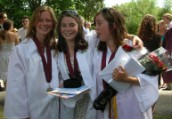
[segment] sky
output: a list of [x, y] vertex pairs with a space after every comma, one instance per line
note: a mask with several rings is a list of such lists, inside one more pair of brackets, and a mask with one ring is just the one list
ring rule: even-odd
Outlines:
[[[104, 0], [104, 2], [106, 6], [106, 7], [110, 7], [117, 4], [119, 5], [123, 3], [130, 2], [132, 0]], [[163, 3], [163, 0], [157, 0], [157, 2], [158, 6], [162, 7]]]

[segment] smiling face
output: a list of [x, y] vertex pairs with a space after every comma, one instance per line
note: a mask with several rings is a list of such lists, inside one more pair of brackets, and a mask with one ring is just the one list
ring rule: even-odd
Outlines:
[[113, 39], [111, 33], [109, 29], [109, 24], [107, 20], [105, 20], [105, 18], [101, 15], [103, 14], [99, 14], [95, 17], [95, 21], [96, 25], [95, 29], [100, 40], [106, 42], [108, 40], [109, 40]]
[[77, 22], [74, 18], [66, 16], [62, 18], [60, 26], [60, 30], [63, 37], [65, 38], [66, 42], [74, 42], [76, 37], [78, 33], [78, 23]]
[[40, 13], [39, 19], [36, 24], [35, 26], [36, 30], [36, 35], [37, 37], [41, 36], [45, 37], [52, 31], [53, 27], [53, 23], [51, 15], [48, 11], [44, 11]]

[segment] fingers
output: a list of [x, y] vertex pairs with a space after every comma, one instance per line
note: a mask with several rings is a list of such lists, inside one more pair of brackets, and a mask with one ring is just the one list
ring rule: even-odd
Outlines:
[[123, 67], [119, 66], [118, 68], [114, 69], [114, 71], [112, 75], [112, 76], [114, 80], [118, 80], [121, 75], [124, 71]]
[[133, 47], [137, 49], [139, 49], [143, 47], [143, 43], [141, 39], [137, 36], [134, 36], [133, 41]]
[[116, 80], [121, 81], [126, 80], [124, 79], [128, 77], [127, 73], [123, 67], [121, 66], [117, 67], [119, 68], [114, 69], [114, 73], [113, 71], [112, 76], [113, 80]]

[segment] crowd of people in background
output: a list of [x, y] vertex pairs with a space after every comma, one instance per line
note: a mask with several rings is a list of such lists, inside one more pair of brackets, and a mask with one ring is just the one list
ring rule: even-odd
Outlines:
[[[46, 6], [40, 6], [33, 12], [32, 16], [28, 16], [24, 15], [21, 19], [21, 28], [14, 28], [14, 21], [8, 18], [7, 13], [3, 12], [0, 13], [0, 91], [6, 90], [6, 94], [4, 112], [4, 116], [8, 118], [39, 119], [113, 119], [153, 119], [154, 106], [158, 97], [158, 89], [163, 88], [163, 90], [172, 90], [172, 71], [161, 73], [155, 76], [151, 76], [142, 73], [137, 76], [129, 76], [123, 67], [114, 68], [112, 72], [111, 80], [132, 84], [126, 91], [117, 91], [107, 82], [106, 82], [98, 75], [104, 68], [109, 67], [110, 62], [114, 60], [118, 48], [123, 45], [125, 39], [132, 42], [132, 46], [138, 50], [145, 48], [149, 52], [156, 50], [160, 47], [164, 47], [168, 51], [172, 52], [172, 40], [172, 14], [168, 13], [164, 13], [161, 20], [157, 21], [157, 17], [150, 14], [144, 15], [141, 21], [136, 35], [132, 35], [127, 32], [124, 16], [119, 11], [113, 8], [105, 8], [97, 12], [93, 22], [87, 21], [74, 10], [67, 10], [62, 12], [57, 21], [53, 8]], [[61, 99], [45, 93], [58, 87], [71, 88], [75, 88], [83, 85], [92, 86], [90, 92], [79, 95], [71, 99]], [[110, 90], [112, 94], [109, 99], [102, 99], [107, 101], [103, 109], [99, 109], [99, 105], [101, 102], [101, 95], [107, 91], [106, 89]], [[155, 80], [153, 84], [152, 84], [151, 80]]]

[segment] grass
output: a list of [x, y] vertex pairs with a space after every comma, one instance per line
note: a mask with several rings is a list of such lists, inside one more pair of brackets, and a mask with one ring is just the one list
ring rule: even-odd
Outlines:
[[[163, 116], [154, 115], [154, 118], [152, 119], [172, 119], [172, 116], [162, 115]], [[4, 105], [0, 104], [0, 119], [4, 119], [3, 116], [3, 106]]]
[[4, 105], [0, 104], [0, 119], [4, 119], [3, 116], [3, 106]]
[[166, 115], [162, 116], [155, 115], [153, 119], [172, 119], [172, 116], [164, 116]]

